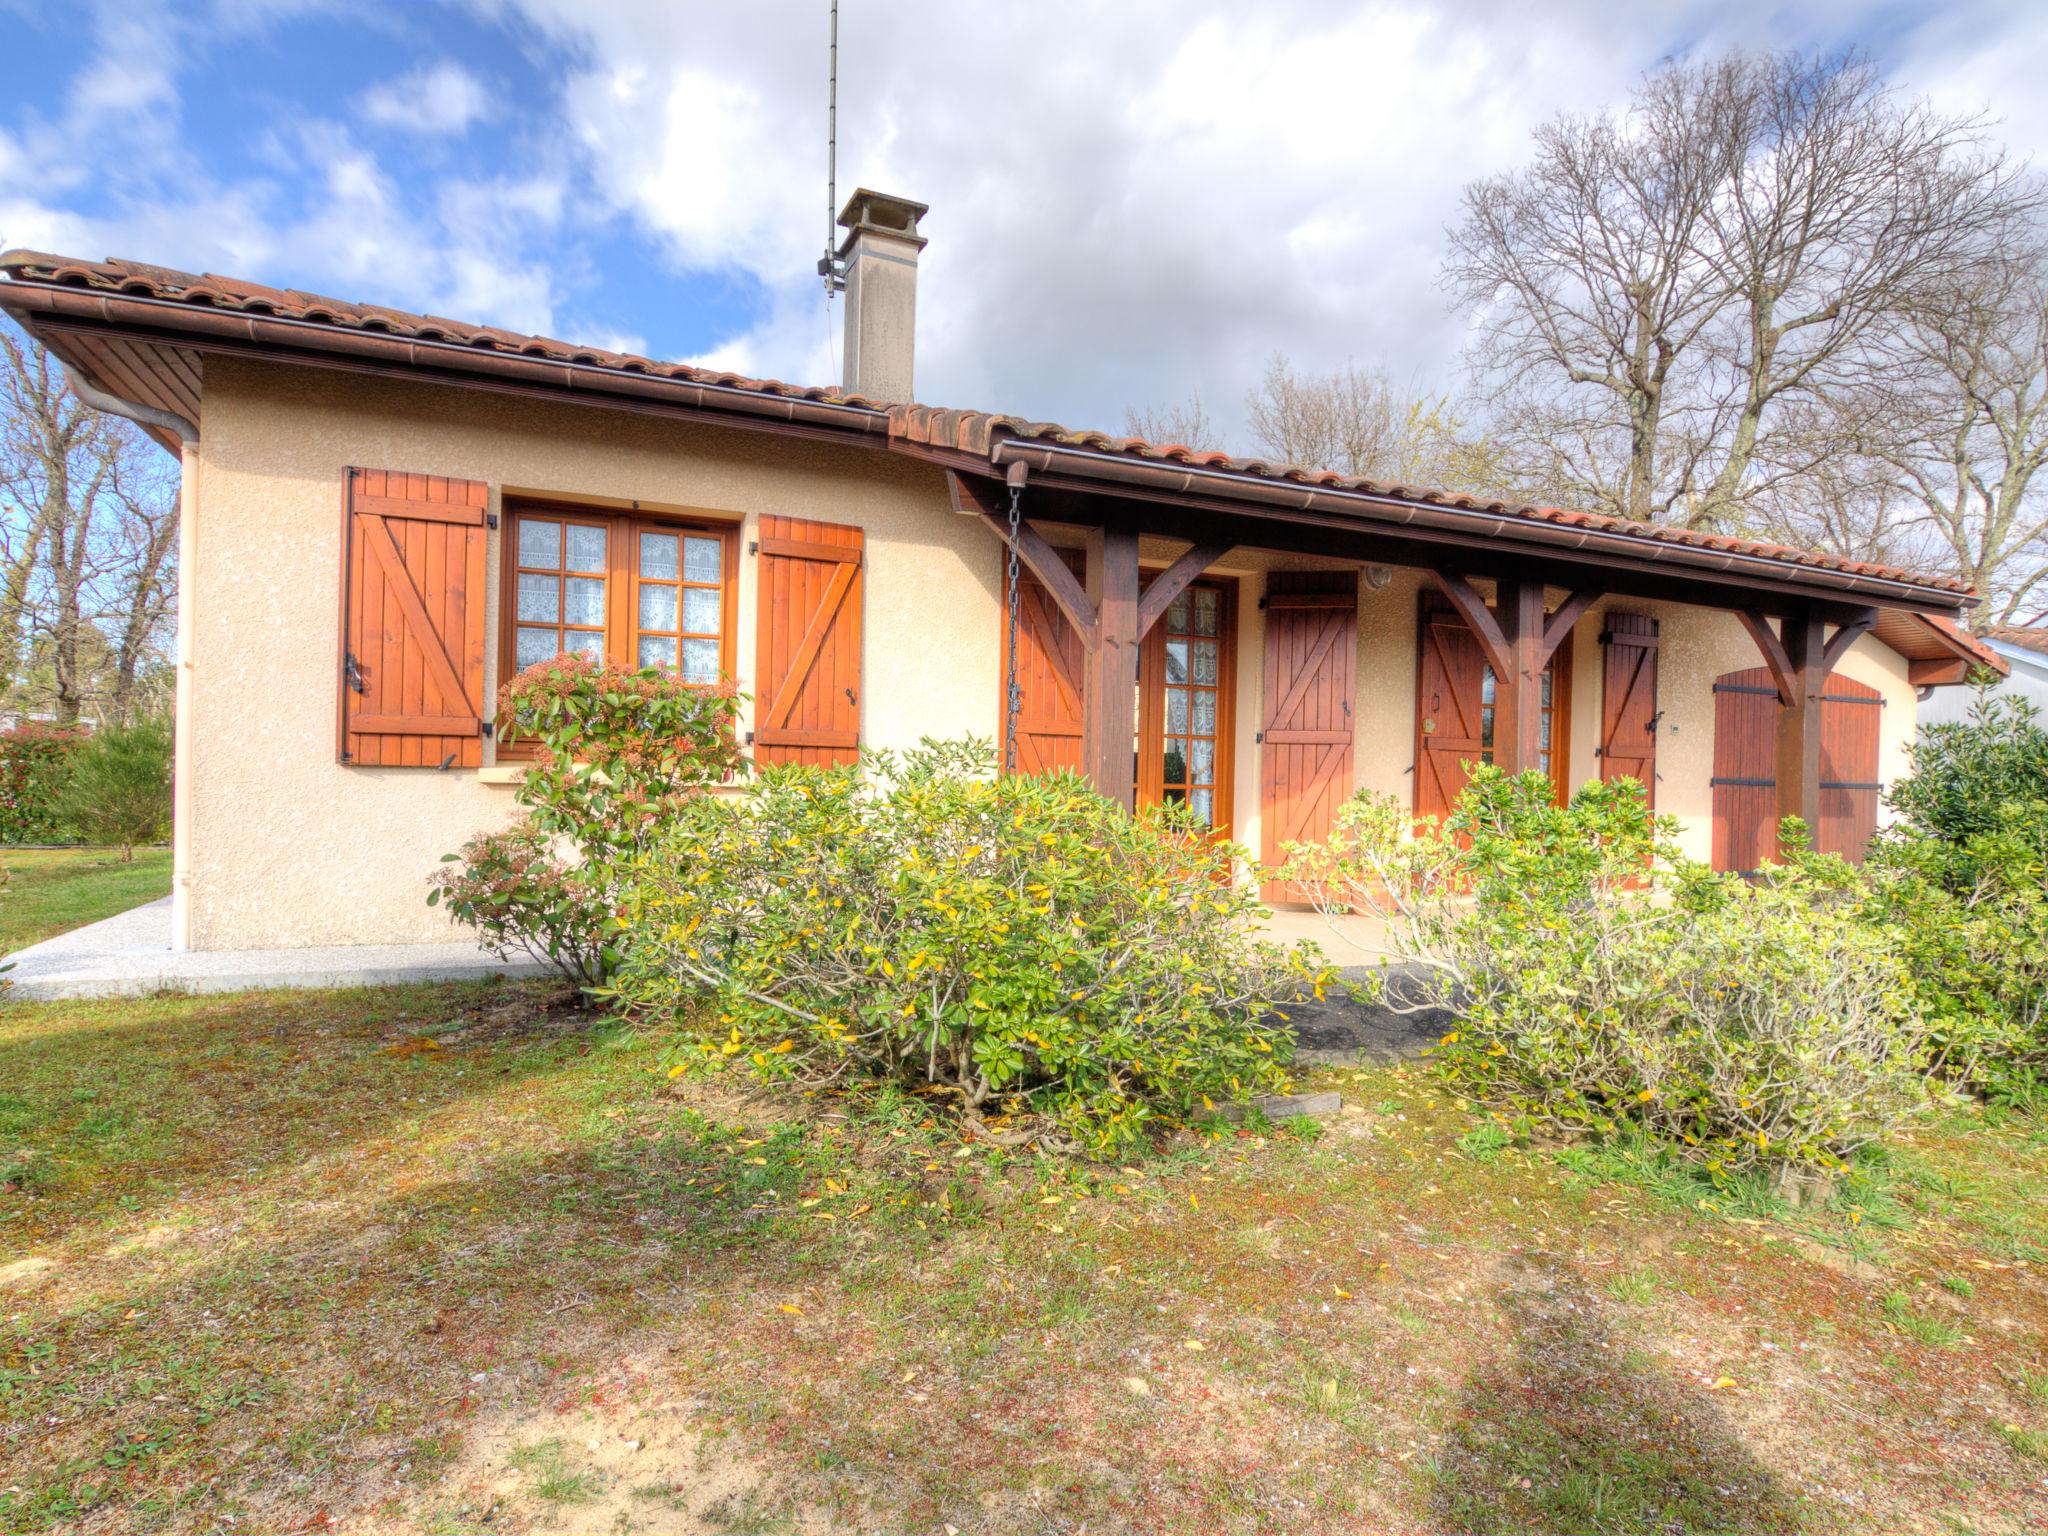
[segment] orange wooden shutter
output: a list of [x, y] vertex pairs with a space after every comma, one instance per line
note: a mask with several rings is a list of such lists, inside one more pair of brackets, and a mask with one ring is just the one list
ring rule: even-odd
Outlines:
[[1877, 688], [1837, 675], [1826, 682], [1821, 711], [1820, 824], [1815, 831], [1815, 846], [1822, 852], [1837, 854], [1853, 863], [1862, 863], [1877, 826], [1878, 798], [1881, 787], [1878, 776], [1880, 726], [1884, 702]]
[[343, 624], [339, 714], [341, 762], [365, 766], [481, 766], [484, 699], [487, 487], [483, 483], [383, 470], [350, 469], [348, 473], [343, 584]]
[[[1719, 870], [1753, 874], [1764, 859], [1777, 856], [1776, 734], [1780, 705], [1771, 672], [1760, 667], [1725, 674], [1714, 682], [1715, 718], [1712, 867]], [[1829, 677], [1823, 689], [1821, 712], [1821, 825], [1809, 828], [1816, 850], [1861, 863], [1877, 821], [1879, 729], [1883, 699], [1876, 689], [1847, 678]]]
[[758, 763], [842, 764], [857, 760], [860, 736], [863, 532], [857, 527], [766, 515], [759, 526], [756, 756]]
[[1610, 613], [1603, 631], [1603, 716], [1600, 746], [1600, 773], [1603, 780], [1632, 778], [1643, 784], [1650, 806], [1655, 807], [1658, 632], [1656, 619], [1642, 614]]
[[[1271, 576], [1266, 603], [1261, 740], [1261, 860], [1269, 868], [1284, 860], [1284, 843], [1324, 838], [1333, 829], [1337, 808], [1353, 793], [1353, 680], [1356, 648], [1357, 578], [1353, 573], [1281, 573]], [[1303, 901], [1306, 895], [1290, 884], [1268, 880], [1261, 889], [1268, 902]]]
[[[1035, 577], [1020, 570], [1019, 589], [1017, 668], [1021, 702], [1017, 727], [1017, 770], [1028, 775], [1080, 770], [1083, 639]], [[1004, 691], [1008, 675], [1008, 617], [1006, 604], [998, 613], [1002, 631], [998, 684], [999, 732], [1006, 728]], [[1062, 557], [1078, 576], [1083, 558], [1078, 551], [1064, 551]]]

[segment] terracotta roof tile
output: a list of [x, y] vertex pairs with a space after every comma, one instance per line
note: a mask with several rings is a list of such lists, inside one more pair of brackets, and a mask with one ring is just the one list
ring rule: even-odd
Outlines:
[[616, 352], [370, 304], [353, 303], [212, 274], [197, 275], [122, 259], [94, 262], [30, 251], [12, 251], [0, 257], [0, 269], [12, 278], [234, 310], [504, 352], [798, 400], [886, 411], [891, 439], [988, 455], [1002, 438], [1033, 440], [1109, 454], [1448, 508], [1469, 510], [1658, 542], [1771, 559], [1794, 565], [1900, 582], [1961, 594], [1969, 591], [1968, 583], [1786, 546], [1560, 508], [1526, 504], [1383, 482], [1254, 457], [1237, 457], [993, 413], [945, 409], [916, 404], [889, 406], [839, 389], [796, 385]]
[[601, 349], [367, 303], [356, 303], [215, 274], [196, 274], [125, 260], [90, 261], [17, 249], [0, 256], [0, 269], [13, 278], [103, 290], [128, 295], [239, 311], [582, 364], [790, 398], [878, 408], [878, 403], [838, 389], [800, 386]]
[[1036, 440], [1128, 457], [1184, 464], [1203, 469], [1303, 484], [1449, 508], [1472, 510], [1648, 540], [1773, 559], [1797, 565], [1910, 583], [1962, 594], [1971, 590], [1966, 582], [1774, 543], [1666, 525], [1643, 523], [1594, 512], [1520, 503], [1375, 480], [1252, 457], [1238, 457], [1218, 452], [1196, 453], [1181, 445], [1166, 445], [995, 414], [940, 410], [918, 405], [890, 407], [892, 437], [986, 453], [1003, 437]]

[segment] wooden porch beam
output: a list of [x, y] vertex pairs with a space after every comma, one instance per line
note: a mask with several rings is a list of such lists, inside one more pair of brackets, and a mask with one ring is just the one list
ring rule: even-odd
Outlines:
[[1494, 612], [1462, 574], [1451, 570], [1435, 569], [1431, 574], [1439, 588], [1476, 638], [1498, 680], [1513, 669], [1505, 633]]
[[1144, 590], [1138, 607], [1138, 633], [1140, 640], [1155, 626], [1172, 604], [1203, 572], [1230, 553], [1235, 546], [1228, 543], [1197, 543], [1185, 552], [1155, 578]]
[[1795, 702], [1796, 695], [1791, 663], [1785, 645], [1772, 627], [1768, 615], [1755, 610], [1736, 610], [1736, 615], [1757, 646], [1773, 679], [1781, 705], [1790, 706]]
[[1857, 638], [1873, 629], [1878, 616], [1876, 608], [1872, 608], [1841, 624], [1826, 642], [1822, 656], [1823, 677], [1832, 673], [1836, 665]]
[[1543, 662], [1546, 666], [1573, 629], [1589, 608], [1602, 594], [1596, 590], [1581, 589], [1570, 592], [1557, 609], [1551, 612], [1544, 625], [1542, 640]]
[[[1045, 588], [1060, 611], [1086, 641], [1096, 625], [1095, 607], [1063, 558], [1043, 538], [1029, 520], [1019, 520], [1017, 550], [1019, 560]], [[975, 481], [950, 471], [946, 475], [954, 510], [977, 515], [1006, 547], [1010, 543], [1006, 501], [1000, 502]]]

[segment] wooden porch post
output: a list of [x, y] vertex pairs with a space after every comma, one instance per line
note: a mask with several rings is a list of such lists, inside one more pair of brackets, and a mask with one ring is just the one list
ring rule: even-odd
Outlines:
[[1135, 769], [1136, 694], [1140, 637], [1138, 537], [1134, 530], [1118, 528], [1090, 529], [1085, 546], [1087, 588], [1096, 605], [1096, 622], [1084, 635], [1082, 721], [1082, 769], [1103, 795], [1130, 810], [1135, 808]]
[[1493, 762], [1510, 775], [1542, 766], [1542, 682], [1548, 656], [1543, 646], [1546, 614], [1542, 583], [1503, 579], [1497, 583], [1495, 607], [1507, 665], [1496, 669], [1493, 735]]
[[1776, 786], [1778, 817], [1800, 816], [1812, 836], [1818, 836], [1820, 821], [1820, 764], [1822, 698], [1828, 669], [1823, 660], [1824, 625], [1810, 613], [1785, 618], [1780, 637], [1786, 660], [1786, 674], [1781, 685], [1781, 705], [1777, 721]]

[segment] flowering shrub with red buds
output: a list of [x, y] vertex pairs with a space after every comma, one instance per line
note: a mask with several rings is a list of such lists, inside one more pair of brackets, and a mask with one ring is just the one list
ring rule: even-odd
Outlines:
[[524, 815], [507, 831], [480, 834], [445, 860], [427, 899], [477, 930], [487, 947], [504, 957], [521, 952], [549, 965], [581, 988], [603, 985], [618, 963], [617, 891], [621, 872], [655, 842], [689, 800], [738, 777], [747, 766], [736, 742], [737, 692], [688, 685], [666, 670], [629, 671], [570, 654], [524, 669], [501, 689], [498, 716], [502, 742], [533, 742], [538, 750], [515, 793]]

